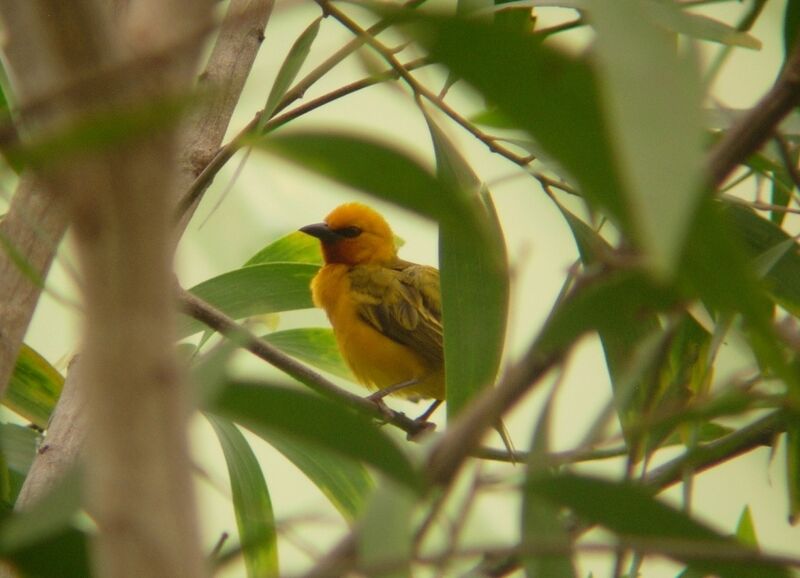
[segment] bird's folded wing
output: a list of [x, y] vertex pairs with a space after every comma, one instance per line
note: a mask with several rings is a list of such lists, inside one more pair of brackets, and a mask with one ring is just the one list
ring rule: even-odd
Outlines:
[[443, 363], [443, 336], [441, 320], [441, 305], [439, 271], [431, 267], [399, 261], [393, 268], [371, 265], [355, 267], [350, 272], [351, 291], [357, 302], [358, 312], [362, 319], [384, 335], [412, 349], [435, 366]]

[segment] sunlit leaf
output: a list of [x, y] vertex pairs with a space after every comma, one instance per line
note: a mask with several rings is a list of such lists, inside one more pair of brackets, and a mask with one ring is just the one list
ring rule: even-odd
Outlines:
[[[777, 564], [742, 558], [732, 561], [724, 555], [714, 558], [713, 551], [718, 548], [722, 553], [748, 552], [747, 548], [726, 536], [721, 535], [702, 523], [652, 497], [642, 488], [628, 482], [613, 482], [598, 478], [584, 477], [567, 474], [528, 481], [526, 489], [563, 507], [568, 507], [582, 520], [591, 524], [598, 524], [619, 535], [631, 540], [643, 540], [653, 548], [662, 549], [664, 554], [687, 564], [692, 568], [724, 578], [789, 578], [789, 572]], [[692, 544], [693, 550], [683, 549], [678, 545], [683, 542]]]
[[[308, 308], [312, 307], [309, 283], [318, 270], [318, 266], [307, 263], [269, 263], [244, 267], [217, 276], [191, 288], [190, 292], [213, 305], [234, 319], [238, 319], [261, 314]], [[205, 329], [200, 322], [187, 318], [182, 318], [177, 332], [181, 338]]]
[[3, 404], [40, 428], [46, 429], [51, 414], [60, 395], [64, 380], [63, 376], [45, 359], [31, 348], [23, 343], [14, 369]]
[[218, 437], [226, 462], [230, 480], [234, 509], [248, 577], [255, 578], [278, 574], [278, 566], [277, 535], [273, 510], [268, 488], [258, 461], [244, 436], [233, 423], [219, 417], [205, 415]]
[[290, 49], [275, 78], [263, 112], [261, 126], [270, 118], [297, 75], [309, 54], [312, 45], [319, 31], [322, 15], [311, 23], [300, 35]]
[[246, 262], [245, 266], [269, 263], [284, 262], [309, 263], [319, 265], [323, 264], [319, 241], [313, 237], [299, 231], [294, 231], [272, 242], [258, 252]]
[[365, 463], [398, 482], [416, 490], [420, 488], [421, 480], [406, 456], [392, 440], [367, 418], [317, 395], [294, 389], [270, 386], [263, 384], [238, 382], [229, 384], [214, 405], [214, 412], [227, 417], [258, 434], [266, 432], [266, 439], [273, 434], [292, 436], [302, 441]]

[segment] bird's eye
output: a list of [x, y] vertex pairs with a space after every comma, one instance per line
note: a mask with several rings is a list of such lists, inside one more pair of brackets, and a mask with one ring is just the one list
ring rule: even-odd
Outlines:
[[340, 229], [336, 229], [335, 232], [339, 235], [343, 237], [349, 238], [353, 238], [359, 236], [362, 232], [361, 228], [354, 226], [349, 226]]

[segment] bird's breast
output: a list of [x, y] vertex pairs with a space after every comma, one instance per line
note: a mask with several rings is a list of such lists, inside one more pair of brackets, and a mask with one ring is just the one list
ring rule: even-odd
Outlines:
[[358, 313], [359, 299], [351, 289], [349, 267], [341, 264], [330, 264], [323, 267], [312, 282], [312, 293], [315, 305], [325, 310], [333, 328], [340, 352], [358, 380], [368, 388], [381, 389], [413, 379], [421, 380], [419, 384], [399, 393], [399, 395], [428, 397], [442, 399], [444, 395], [444, 375], [442, 367], [433, 367], [421, 356], [408, 347], [388, 337], [363, 320]]

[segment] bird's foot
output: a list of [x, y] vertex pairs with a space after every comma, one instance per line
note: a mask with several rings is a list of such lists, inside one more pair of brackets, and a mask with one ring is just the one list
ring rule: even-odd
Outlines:
[[393, 416], [394, 412], [387, 406], [383, 400], [386, 394], [380, 395], [384, 392], [378, 391], [368, 396], [367, 395], [365, 399], [371, 402], [376, 406], [380, 413], [383, 418], [384, 422], [390, 421]]

